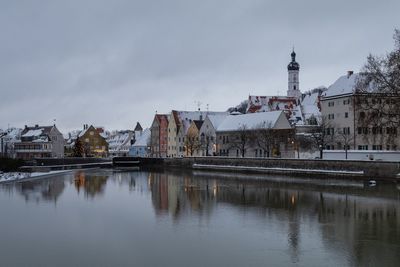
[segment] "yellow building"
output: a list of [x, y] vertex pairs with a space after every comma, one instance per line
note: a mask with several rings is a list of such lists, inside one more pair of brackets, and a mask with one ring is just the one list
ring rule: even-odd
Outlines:
[[84, 130], [80, 133], [78, 137], [81, 142], [82, 142], [84, 150], [84, 154], [85, 156], [94, 157], [107, 157], [108, 153], [108, 144], [105, 138], [101, 135], [103, 130], [97, 129], [91, 125], [89, 127], [88, 125], [84, 125]]

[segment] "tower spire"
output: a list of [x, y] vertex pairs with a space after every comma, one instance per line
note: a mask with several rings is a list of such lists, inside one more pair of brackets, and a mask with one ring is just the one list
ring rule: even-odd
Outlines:
[[288, 87], [287, 96], [291, 97], [300, 98], [301, 94], [300, 90], [299, 89], [299, 71], [300, 67], [299, 63], [296, 62], [296, 54], [294, 50], [294, 46], [293, 45], [291, 56], [291, 62], [287, 65], [288, 71]]

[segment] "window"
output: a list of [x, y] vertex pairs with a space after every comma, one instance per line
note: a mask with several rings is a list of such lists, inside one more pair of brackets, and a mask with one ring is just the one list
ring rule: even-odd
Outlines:
[[348, 112], [345, 112], [345, 118], [348, 118]]
[[328, 119], [334, 119], [334, 114], [328, 114]]
[[365, 118], [365, 112], [360, 112], [359, 115], [360, 118]]
[[92, 131], [90, 131], [90, 135], [93, 136], [94, 134], [94, 132]]
[[343, 130], [343, 134], [348, 135], [350, 134], [350, 127], [344, 127]]
[[330, 101], [329, 103], [328, 101], [328, 106], [331, 107], [335, 106], [334, 105], [334, 101]]
[[358, 150], [368, 150], [368, 145], [359, 145], [358, 148]]
[[343, 105], [349, 105], [350, 103], [350, 99], [347, 99], [343, 100]]
[[382, 145], [373, 145], [372, 148], [372, 150], [382, 150]]

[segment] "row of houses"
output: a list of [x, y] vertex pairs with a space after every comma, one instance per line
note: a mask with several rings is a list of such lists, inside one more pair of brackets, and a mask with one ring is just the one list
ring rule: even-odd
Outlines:
[[[65, 136], [60, 132], [55, 124], [51, 126], [44, 126], [38, 125], [30, 126], [26, 126], [22, 129], [16, 128], [11, 128], [5, 131], [0, 131], [0, 156], [25, 159], [26, 160], [37, 158], [57, 158], [78, 156], [93, 157], [127, 156], [133, 148], [136, 150], [141, 151], [141, 155], [145, 155], [148, 147], [147, 142], [142, 141], [144, 138], [142, 126], [138, 122], [133, 131], [129, 130], [108, 132], [102, 127], [96, 127], [92, 125], [84, 124], [82, 130], [76, 130], [69, 133]], [[148, 136], [149, 129], [145, 129], [144, 134]]]
[[155, 157], [211, 156], [263, 157], [273, 153], [275, 156], [294, 157], [294, 149], [291, 141], [294, 131], [284, 111], [276, 111], [242, 114], [238, 112], [229, 113], [225, 112], [179, 111], [174, 110], [169, 114], [156, 114], [150, 129], [151, 133], [150, 144], [150, 156]]

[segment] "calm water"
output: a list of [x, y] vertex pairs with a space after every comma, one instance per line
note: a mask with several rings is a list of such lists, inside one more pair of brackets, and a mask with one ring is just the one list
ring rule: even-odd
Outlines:
[[169, 172], [152, 172], [99, 170], [84, 172], [80, 171], [53, 178], [4, 185], [0, 185], [0, 266], [382, 266], [400, 266], [400, 189], [394, 185], [388, 185], [369, 188], [357, 183], [325, 182], [272, 177], [266, 182], [241, 180], [247, 176], [217, 174], [202, 172], [187, 173]]

